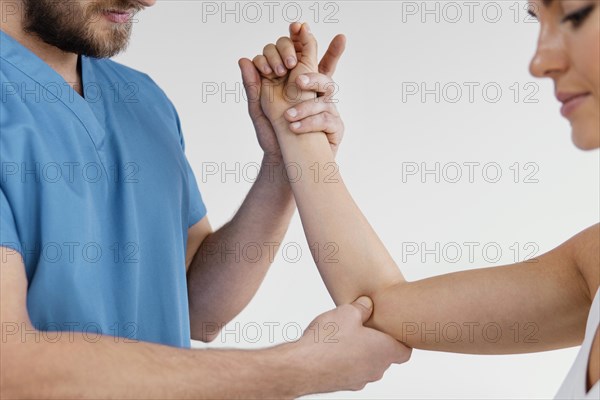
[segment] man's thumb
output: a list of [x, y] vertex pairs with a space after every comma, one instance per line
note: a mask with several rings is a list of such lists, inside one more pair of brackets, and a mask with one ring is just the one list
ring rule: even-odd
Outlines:
[[361, 296], [351, 304], [355, 307], [361, 312], [361, 319], [363, 324], [368, 321], [372, 313], [373, 309], [373, 302], [369, 297], [365, 296]]
[[248, 59], [243, 58], [239, 60], [238, 64], [240, 68], [243, 82], [249, 102], [249, 103], [256, 102], [260, 97], [260, 93], [261, 83], [260, 76], [253, 63]]

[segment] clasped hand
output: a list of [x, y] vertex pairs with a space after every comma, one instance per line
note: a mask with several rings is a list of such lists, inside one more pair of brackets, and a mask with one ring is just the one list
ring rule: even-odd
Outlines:
[[290, 37], [282, 37], [274, 44], [269, 44], [264, 47], [263, 54], [257, 55], [253, 60], [241, 59], [239, 63], [248, 99], [249, 113], [256, 129], [259, 143], [266, 155], [277, 159], [281, 158], [281, 153], [273, 127], [279, 124], [286, 124], [291, 132], [298, 134], [317, 132], [325, 132], [335, 156], [344, 135], [344, 125], [339, 114], [333, 97], [336, 87], [332, 77], [345, 48], [345, 37], [341, 35], [335, 36], [321, 62], [317, 62], [317, 43], [307, 24], [293, 23], [290, 27]]

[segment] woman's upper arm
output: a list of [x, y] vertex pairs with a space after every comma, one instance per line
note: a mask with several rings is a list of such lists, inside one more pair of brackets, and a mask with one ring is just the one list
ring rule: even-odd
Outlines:
[[399, 283], [374, 295], [374, 311], [370, 325], [392, 335], [411, 347], [432, 350], [478, 354], [503, 354], [542, 351], [578, 345], [583, 338], [585, 324], [594, 292], [589, 292], [598, 286], [600, 267], [598, 260], [598, 224], [581, 233], [549, 252], [535, 259], [511, 265], [457, 272], [412, 282]]

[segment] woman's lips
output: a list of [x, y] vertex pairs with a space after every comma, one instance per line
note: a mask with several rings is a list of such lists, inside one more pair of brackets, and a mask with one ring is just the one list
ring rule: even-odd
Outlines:
[[589, 93], [571, 94], [559, 93], [556, 98], [564, 104], [561, 108], [561, 114], [565, 117], [567, 117], [574, 112], [577, 107], [587, 100], [590, 94]]
[[128, 23], [131, 18], [133, 14], [132, 12], [126, 11], [108, 10], [103, 13], [104, 16], [110, 21], [114, 23]]

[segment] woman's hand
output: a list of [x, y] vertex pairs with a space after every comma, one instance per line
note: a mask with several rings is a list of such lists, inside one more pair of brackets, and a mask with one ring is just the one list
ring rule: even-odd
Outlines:
[[[344, 134], [344, 125], [339, 115], [333, 95], [335, 91], [335, 84], [331, 78], [345, 49], [345, 37], [337, 34], [317, 67], [316, 58], [317, 44], [307, 24], [293, 23], [290, 27], [290, 37], [282, 37], [276, 43], [265, 46], [261, 55], [255, 57], [253, 61], [244, 58], [239, 61], [249, 104], [249, 112], [257, 131], [259, 143], [266, 153], [280, 158], [280, 151], [271, 122], [287, 123], [291, 131], [298, 134], [313, 132], [325, 132], [331, 145], [332, 151], [336, 154]], [[306, 83], [299, 79], [306, 72], [309, 79]], [[314, 52], [314, 57], [308, 57], [309, 52]], [[311, 72], [317, 69], [317, 73]]]

